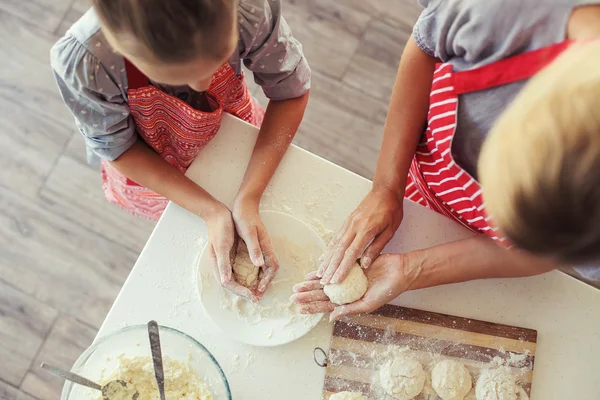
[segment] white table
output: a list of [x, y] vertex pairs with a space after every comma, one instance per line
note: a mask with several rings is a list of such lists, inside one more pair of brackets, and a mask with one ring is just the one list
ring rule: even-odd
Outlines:
[[[234, 400], [297, 400], [320, 399], [325, 371], [312, 362], [312, 349], [317, 346], [328, 348], [332, 326], [325, 321], [304, 338], [285, 346], [273, 348], [254, 348], [234, 342], [221, 333], [204, 314], [194, 284], [197, 260], [207, 238], [207, 231], [202, 219], [171, 203], [153, 232], [99, 332], [100, 337], [127, 325], [144, 324], [151, 319], [186, 332], [200, 341], [213, 353], [224, 369], [230, 383]], [[600, 292], [560, 272], [552, 272], [536, 278], [476, 281], [433, 288], [406, 293], [396, 300], [395, 304], [454, 315], [538, 329], [538, 339], [532, 392], [534, 400], [597, 400], [600, 396], [599, 370], [600, 360]], [[263, 208], [283, 210], [307, 221], [320, 230], [336, 230], [371, 187], [369, 181], [301, 149], [293, 147], [289, 150], [263, 199]], [[231, 204], [250, 156], [258, 129], [230, 116], [225, 116], [219, 133], [189, 168], [188, 176], [225, 203]], [[391, 252], [402, 252], [468, 237], [470, 233], [450, 220], [411, 202], [406, 202], [404, 222], [387, 249]], [[235, 354], [250, 361], [248, 368], [235, 367]]]

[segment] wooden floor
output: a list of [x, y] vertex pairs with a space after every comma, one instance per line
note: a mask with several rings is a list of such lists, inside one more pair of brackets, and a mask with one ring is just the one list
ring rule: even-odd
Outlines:
[[[98, 172], [85, 164], [83, 143], [75, 129], [73, 120], [59, 97], [49, 65], [49, 48], [88, 7], [87, 0], [0, 0], [0, 209], [0, 399], [58, 399], [62, 382], [40, 372], [38, 366], [41, 360], [67, 368], [91, 342], [153, 228], [154, 224], [134, 218], [107, 204], [103, 199]], [[314, 73], [310, 104], [295, 143], [363, 176], [370, 177], [374, 170], [391, 88], [398, 60], [419, 11], [416, 0], [286, 0], [285, 14], [297, 38], [301, 40]], [[265, 97], [253, 83], [252, 93], [263, 102]]]

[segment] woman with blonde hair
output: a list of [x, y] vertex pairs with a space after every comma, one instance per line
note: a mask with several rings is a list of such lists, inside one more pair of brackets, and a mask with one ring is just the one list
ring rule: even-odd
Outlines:
[[[519, 277], [541, 274], [568, 263], [589, 264], [576, 269], [590, 279], [600, 279], [600, 8], [599, 1], [540, 2], [532, 0], [496, 1], [456, 0], [419, 0], [425, 8], [404, 51], [394, 87], [383, 142], [372, 189], [332, 241], [318, 270], [308, 276], [308, 280], [296, 286], [293, 298], [306, 313], [331, 312], [333, 319], [349, 314], [372, 311], [408, 290], [477, 279]], [[467, 239], [404, 254], [379, 255], [401, 223], [403, 197], [450, 217], [480, 235]], [[322, 284], [341, 282], [358, 258], [370, 282], [363, 299], [345, 306], [334, 306], [322, 291]]]

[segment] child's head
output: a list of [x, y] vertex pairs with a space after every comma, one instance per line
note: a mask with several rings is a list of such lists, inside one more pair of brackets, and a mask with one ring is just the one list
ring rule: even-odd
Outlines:
[[591, 262], [600, 260], [600, 66], [600, 41], [574, 45], [550, 65], [532, 79], [497, 121], [483, 147], [479, 162], [479, 174], [483, 189], [486, 209], [495, 223], [514, 245], [538, 254], [554, 257], [564, 262]]
[[213, 74], [233, 53], [238, 39], [236, 23], [236, 0], [93, 0], [94, 7], [100, 19], [103, 31], [111, 46], [131, 61], [152, 80], [171, 85], [188, 85], [199, 91], [207, 89]]

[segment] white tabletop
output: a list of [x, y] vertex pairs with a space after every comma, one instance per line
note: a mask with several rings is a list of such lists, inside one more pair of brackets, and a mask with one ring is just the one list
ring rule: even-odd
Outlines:
[[[282, 347], [256, 348], [234, 342], [221, 333], [204, 314], [194, 284], [197, 260], [207, 238], [207, 230], [201, 219], [171, 203], [154, 230], [99, 332], [98, 338], [127, 325], [144, 324], [151, 319], [186, 332], [204, 344], [214, 355], [225, 371], [235, 400], [287, 399], [294, 400], [320, 399], [325, 371], [312, 361], [312, 349], [317, 346], [328, 348], [332, 325], [324, 321], [304, 338]], [[600, 359], [600, 292], [558, 271], [538, 277], [506, 280], [496, 279], [449, 285], [406, 293], [393, 303], [400, 305], [460, 316], [536, 329], [538, 336], [532, 392], [532, 400], [600, 399], [598, 378]], [[371, 182], [299, 148], [291, 147], [263, 198], [262, 208], [286, 211], [308, 222], [321, 232], [336, 230], [369, 190]], [[256, 138], [257, 129], [226, 114], [219, 134], [201, 153], [189, 169], [188, 176], [229, 206], [238, 188]], [[468, 237], [471, 233], [448, 219], [413, 203], [405, 202], [403, 224], [386, 250], [392, 252], [402, 252]], [[233, 360], [238, 354], [240, 362]]]

